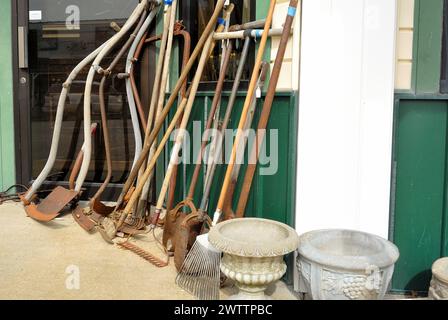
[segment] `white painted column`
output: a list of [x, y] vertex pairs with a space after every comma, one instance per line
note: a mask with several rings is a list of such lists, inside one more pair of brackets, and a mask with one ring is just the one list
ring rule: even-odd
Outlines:
[[396, 23], [396, 0], [303, 0], [299, 119], [296, 227], [300, 234], [312, 230], [327, 228], [343, 228], [365, 231], [388, 238], [392, 147]]

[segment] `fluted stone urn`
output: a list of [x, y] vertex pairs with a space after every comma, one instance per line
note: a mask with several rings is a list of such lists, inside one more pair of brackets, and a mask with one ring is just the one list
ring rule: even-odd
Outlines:
[[300, 237], [298, 252], [297, 265], [299, 276], [299, 291], [305, 294], [306, 298], [316, 300], [376, 300], [384, 298], [392, 277], [395, 263], [399, 256], [398, 248], [392, 243], [378, 236], [362, 232], [347, 230], [320, 230], [307, 233]]
[[431, 285], [429, 291], [429, 298], [435, 300], [448, 300], [448, 258], [443, 258], [438, 260], [433, 264], [432, 268], [432, 272], [433, 276], [431, 281]]
[[219, 224], [212, 229], [209, 234], [209, 241], [215, 248], [223, 252], [223, 257], [221, 263], [221, 271], [230, 279], [234, 280], [239, 290], [238, 294], [230, 297], [229, 300], [265, 300], [270, 298], [265, 295], [265, 291], [269, 285], [281, 279], [286, 272], [287, 267], [283, 259], [284, 255], [288, 254], [296, 250], [298, 245], [298, 236], [294, 229], [284, 224], [270, 220], [254, 218], [243, 218], [230, 220]]

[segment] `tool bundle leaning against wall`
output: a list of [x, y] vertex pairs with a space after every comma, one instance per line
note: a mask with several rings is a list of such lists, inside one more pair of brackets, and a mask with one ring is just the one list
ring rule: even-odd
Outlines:
[[[97, 73], [101, 76], [99, 91], [101, 117], [108, 175], [86, 209], [79, 205], [72, 213], [74, 220], [87, 231], [97, 230], [106, 241], [131, 251], [159, 267], [167, 266], [171, 254], [179, 272], [176, 282], [183, 288], [203, 299], [218, 299], [220, 280], [219, 264], [222, 253], [212, 247], [207, 238], [208, 231], [223, 220], [243, 217], [256, 170], [260, 149], [269, 120], [276, 89], [298, 1], [291, 0], [283, 30], [271, 30], [276, 0], [271, 0], [266, 19], [229, 27], [233, 4], [225, 6], [226, 0], [218, 0], [211, 16], [191, 55], [189, 34], [175, 18], [180, 0], [165, 0], [162, 11], [159, 1], [142, 0], [125, 23], [114, 36], [79, 63], [63, 86], [56, 115], [56, 121], [49, 158], [45, 167], [30, 189], [20, 195], [29, 216], [40, 221], [50, 221], [59, 215], [65, 207], [74, 207], [79, 200], [89, 167], [92, 153], [92, 135], [96, 130], [96, 124], [91, 123], [91, 99], [93, 79]], [[135, 156], [132, 167], [114, 207], [101, 203], [101, 197], [111, 179], [112, 169], [105, 91], [106, 82], [113, 73], [125, 82], [135, 141]], [[45, 199], [37, 203], [36, 195], [52, 169], [56, 159], [65, 103], [71, 84], [78, 74], [91, 63], [86, 82], [84, 97], [84, 143], [72, 171], [70, 189], [58, 187]], [[206, 124], [204, 135], [187, 197], [170, 211], [176, 185], [176, 170], [204, 71], [218, 40], [223, 40], [220, 73]], [[259, 46], [238, 127], [230, 158], [223, 181], [218, 181], [215, 174], [223, 153], [223, 135], [234, 115], [235, 104], [253, 39], [260, 38]], [[233, 199], [247, 142], [246, 130], [251, 128], [260, 94], [269, 70], [269, 63], [263, 60], [268, 37], [274, 35], [282, 35], [261, 113], [255, 141], [248, 149], [250, 157], [235, 212], [233, 208]], [[148, 110], [144, 110], [135, 79], [135, 66], [146, 44], [161, 41], [154, 73], [155, 79]], [[135, 235], [147, 235], [163, 225], [162, 247], [167, 257], [166, 262], [128, 241]], [[224, 118], [220, 122], [220, 105], [225, 82], [234, 52], [234, 39], [242, 39], [243, 46], [231, 93], [226, 105]], [[184, 40], [183, 62], [180, 77], [165, 99], [175, 36], [182, 36]], [[149, 195], [156, 187], [154, 180], [156, 166], [176, 128], [177, 132], [157, 201], [153, 205]], [[210, 196], [215, 185], [220, 186], [220, 197], [212, 220], [208, 213]], [[202, 164], [209, 138], [209, 129], [218, 129], [219, 135], [212, 141], [208, 167]], [[206, 167], [200, 204], [196, 206], [193, 200], [202, 168]], [[160, 36], [150, 36], [157, 14], [164, 14], [164, 27]], [[99, 66], [104, 58], [117, 47], [114, 59], [106, 69]], [[126, 69], [116, 71], [116, 65], [127, 52]], [[188, 87], [188, 76], [194, 76]], [[177, 110], [172, 110], [177, 101]]]

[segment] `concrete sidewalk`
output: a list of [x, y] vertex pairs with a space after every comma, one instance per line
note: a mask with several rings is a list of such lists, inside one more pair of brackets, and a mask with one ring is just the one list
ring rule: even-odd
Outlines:
[[[0, 206], [0, 299], [136, 299], [140, 300], [161, 299], [194, 299], [191, 295], [176, 286], [174, 282], [176, 272], [172, 260], [167, 268], [157, 268], [134, 254], [106, 243], [98, 233], [89, 234], [76, 224], [69, 214], [50, 223], [43, 224], [28, 218], [20, 203], [7, 203]], [[275, 299], [297, 299], [284, 283], [280, 282], [267, 291]], [[165, 258], [152, 235], [139, 239], [137, 244], [160, 258]], [[227, 287], [222, 292], [222, 299], [235, 292], [235, 287]], [[76, 274], [79, 269], [79, 289], [76, 288]]]

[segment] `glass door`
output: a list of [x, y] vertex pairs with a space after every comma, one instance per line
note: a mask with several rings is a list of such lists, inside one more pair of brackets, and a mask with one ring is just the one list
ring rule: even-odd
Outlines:
[[[125, 1], [119, 0], [21, 0], [17, 8], [19, 15], [18, 29], [19, 95], [28, 95], [20, 103], [20, 127], [21, 158], [22, 182], [27, 183], [39, 174], [46, 162], [50, 148], [57, 105], [62, 85], [72, 70], [81, 60], [107, 40], [116, 32], [111, 26], [112, 21], [122, 25], [138, 3], [138, 0]], [[111, 137], [111, 145], [113, 171], [112, 186], [122, 184], [130, 171], [134, 154], [134, 135], [128, 107], [124, 80], [118, 79], [115, 72], [107, 83], [106, 91], [108, 123]], [[85, 67], [74, 82], [67, 99], [62, 130], [57, 158], [50, 181], [57, 182], [68, 181], [72, 165], [83, 143], [83, 105], [85, 80], [89, 69]], [[106, 168], [98, 94], [100, 76], [96, 77], [92, 91], [92, 123], [98, 123], [98, 129], [93, 137], [92, 159], [85, 186], [92, 192], [102, 182], [106, 175]], [[115, 70], [118, 74], [125, 71], [125, 56]], [[102, 66], [108, 66], [117, 52], [113, 52], [103, 61]], [[21, 40], [24, 45], [21, 53]]]

